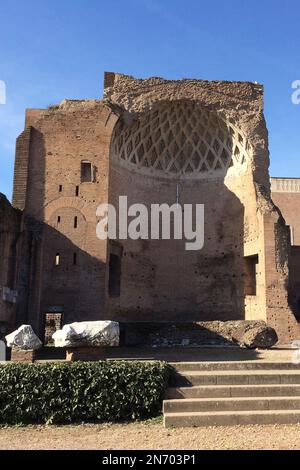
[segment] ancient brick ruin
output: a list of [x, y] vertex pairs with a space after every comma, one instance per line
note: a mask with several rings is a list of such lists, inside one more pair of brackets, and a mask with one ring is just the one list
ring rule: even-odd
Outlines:
[[[1, 259], [0, 282], [0, 326], [2, 335], [20, 324], [31, 324], [42, 339], [62, 324], [84, 320], [112, 319], [123, 322], [198, 322], [220, 320], [264, 320], [276, 329], [282, 343], [299, 336], [300, 296], [300, 230], [298, 226], [296, 209], [300, 192], [300, 180], [272, 179], [272, 196], [269, 172], [268, 134], [263, 114], [263, 87], [255, 83], [190, 80], [172, 81], [155, 78], [143, 80], [112, 73], [105, 73], [104, 100], [64, 101], [56, 106], [41, 110], [27, 110], [24, 131], [17, 140], [12, 208], [3, 196], [0, 201], [0, 253]], [[127, 195], [129, 204], [197, 203], [205, 205], [205, 245], [201, 251], [185, 251], [183, 240], [100, 240], [96, 237], [97, 207], [107, 201], [117, 206], [119, 195]]]

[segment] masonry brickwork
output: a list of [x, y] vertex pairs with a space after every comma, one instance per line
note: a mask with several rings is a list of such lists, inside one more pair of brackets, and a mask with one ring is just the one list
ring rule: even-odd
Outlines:
[[[12, 286], [19, 291], [14, 312], [16, 322], [30, 323], [43, 338], [47, 321], [51, 315], [60, 315], [64, 323], [83, 320], [113, 319], [124, 322], [194, 322], [218, 320], [264, 320], [276, 329], [281, 341], [285, 342], [299, 336], [297, 313], [300, 283], [296, 280], [298, 263], [293, 259], [289, 225], [296, 227], [297, 217], [292, 208], [295, 198], [282, 199], [275, 190], [271, 196], [269, 169], [268, 135], [263, 113], [263, 87], [257, 84], [240, 82], [211, 82], [199, 80], [170, 81], [159, 78], [140, 80], [114, 73], [105, 73], [104, 100], [65, 101], [46, 110], [27, 110], [24, 131], [17, 141], [12, 214], [22, 210], [23, 243], [19, 253], [26, 251], [28, 259], [16, 267], [16, 284]], [[96, 237], [97, 207], [102, 203], [112, 203], [117, 206], [120, 195], [128, 196], [128, 204], [143, 203], [148, 207], [152, 204], [205, 204], [205, 243], [202, 251], [186, 251], [183, 240], [131, 240], [101, 241]], [[300, 234], [294, 232], [294, 245], [300, 241]]]
[[0, 277], [0, 340], [6, 332], [7, 327], [13, 327], [16, 321], [15, 314], [15, 305], [17, 300], [16, 295], [16, 282], [15, 277], [17, 258], [17, 247], [21, 229], [21, 212], [14, 210], [4, 195], [0, 194], [0, 258], [1, 262]]
[[299, 322], [300, 320], [300, 222], [299, 218], [300, 196], [300, 178], [271, 178], [272, 199], [279, 208], [290, 231], [290, 239], [291, 243], [289, 265], [289, 270], [290, 274], [289, 279], [289, 302]]

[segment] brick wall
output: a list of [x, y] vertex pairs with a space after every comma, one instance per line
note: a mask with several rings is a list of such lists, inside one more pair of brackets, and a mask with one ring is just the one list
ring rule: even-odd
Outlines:
[[14, 326], [16, 318], [17, 286], [16, 272], [17, 268], [17, 250], [20, 234], [21, 215], [19, 211], [14, 210], [6, 198], [1, 193], [0, 196], [0, 277], [0, 339]]
[[[108, 184], [109, 132], [111, 131], [108, 122], [111, 111], [98, 101], [84, 102], [66, 101], [59, 106], [35, 113], [31, 109], [27, 113], [26, 122], [32, 124], [30, 135], [30, 150], [28, 162], [28, 175], [24, 215], [37, 223], [41, 224], [40, 233], [32, 245], [34, 259], [32, 268], [28, 274], [34, 286], [34, 291], [28, 300], [28, 319], [42, 337], [45, 315], [49, 309], [57, 305], [63, 306], [63, 317], [65, 323], [84, 320], [97, 320], [104, 317], [106, 260], [106, 242], [102, 242], [96, 238], [96, 210], [99, 204], [107, 201]], [[89, 161], [92, 166], [92, 182], [81, 182], [81, 161]], [[17, 169], [15, 196], [16, 201], [21, 170]], [[17, 162], [23, 159], [17, 154]], [[18, 146], [17, 153], [21, 151]]]
[[299, 213], [300, 199], [300, 179], [294, 178], [271, 178], [272, 186], [272, 198], [274, 202], [279, 208], [286, 222], [286, 224], [290, 226], [291, 234], [291, 241], [293, 245], [300, 246], [300, 217]]
[[14, 207], [23, 210], [25, 206], [26, 200], [28, 176], [30, 149], [31, 127], [27, 127], [17, 139], [16, 146], [15, 168], [14, 173], [13, 201], [12, 202]]

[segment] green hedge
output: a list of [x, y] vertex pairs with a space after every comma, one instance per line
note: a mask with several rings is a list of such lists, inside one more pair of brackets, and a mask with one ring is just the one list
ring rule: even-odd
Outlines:
[[157, 415], [161, 412], [163, 398], [167, 385], [169, 373], [169, 366], [163, 362], [142, 362], [108, 361], [106, 362], [82, 363], [83, 362], [69, 364], [63, 363], [29, 364], [11, 363], [0, 366], [0, 424], [26, 424], [37, 423], [62, 424], [84, 422], [96, 422], [129, 420], [149, 418]]

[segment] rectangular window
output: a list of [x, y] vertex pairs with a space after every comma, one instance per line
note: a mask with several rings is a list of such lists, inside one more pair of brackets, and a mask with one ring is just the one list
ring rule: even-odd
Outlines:
[[252, 255], [254, 256], [249, 256], [244, 258], [244, 287], [245, 295], [255, 296], [257, 293], [257, 269], [259, 260], [258, 255]]
[[77, 198], [79, 195], [79, 186], [76, 186], [76, 189], [75, 192]]
[[92, 166], [91, 162], [87, 161], [82, 161], [81, 164], [81, 183], [88, 182], [92, 182], [93, 174], [92, 170]]
[[61, 216], [58, 216], [57, 220], [57, 224], [60, 224], [61, 220]]
[[63, 188], [63, 186], [61, 185], [59, 185], [59, 192], [62, 192]]
[[121, 284], [121, 258], [115, 254], [111, 254], [110, 256], [109, 267], [109, 293], [110, 297], [118, 297], [120, 296]]
[[59, 266], [60, 264], [60, 255], [58, 252], [55, 257], [55, 266]]
[[77, 265], [77, 253], [74, 253], [73, 256], [73, 265]]
[[74, 219], [74, 228], [77, 228], [78, 226], [78, 219], [77, 215]]

